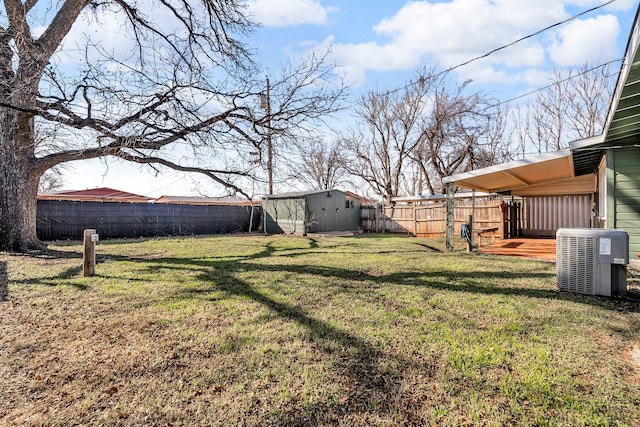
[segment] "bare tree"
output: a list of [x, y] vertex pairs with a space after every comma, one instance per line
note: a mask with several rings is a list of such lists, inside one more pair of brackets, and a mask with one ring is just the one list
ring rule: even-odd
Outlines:
[[513, 159], [513, 148], [510, 139], [506, 137], [508, 132], [507, 127], [508, 120], [511, 115], [509, 109], [498, 106], [493, 107], [485, 107], [479, 112], [487, 114], [487, 119], [484, 127], [475, 129], [479, 131], [478, 142], [472, 150], [467, 169], [472, 170], [486, 167], [505, 162]]
[[538, 93], [534, 102], [530, 103], [529, 108], [530, 112], [529, 123], [520, 123], [521, 128], [526, 127], [529, 137], [529, 151], [534, 151], [539, 153], [559, 150], [567, 147], [571, 141], [597, 135], [603, 131], [608, 106], [612, 97], [614, 80], [609, 75], [610, 65], [592, 67], [587, 63], [564, 74], [558, 70], [554, 70], [553, 83], [545, 90]]
[[346, 154], [344, 148], [338, 140], [331, 143], [321, 140], [314, 140], [306, 144], [302, 144], [298, 147], [300, 158], [298, 165], [293, 167], [294, 177], [302, 181], [312, 190], [326, 190], [336, 188], [347, 182], [348, 174], [346, 167]]
[[[330, 87], [319, 84], [329, 78], [331, 69], [317, 59], [298, 65], [293, 74], [273, 82], [281, 100], [269, 115], [258, 108], [257, 99], [265, 87], [243, 41], [254, 25], [245, 18], [244, 2], [236, 0], [179, 0], [175, 2], [154, 2], [146, 11], [140, 3], [124, 0], [68, 0], [40, 5], [38, 0], [3, 0], [0, 8], [0, 71], [0, 250], [24, 251], [40, 245], [35, 231], [36, 195], [39, 179], [46, 170], [69, 161], [111, 156], [153, 167], [201, 173], [233, 192], [247, 195], [242, 186], [248, 180], [259, 177], [262, 168], [248, 160], [252, 151], [262, 152], [264, 130], [268, 128], [284, 133], [287, 127], [314, 120], [334, 107], [344, 92], [343, 84]], [[87, 23], [98, 29], [108, 21], [115, 22], [130, 46], [107, 47], [102, 40], [72, 37], [71, 30]], [[41, 132], [54, 136], [43, 149], [35, 143], [35, 135]], [[31, 30], [32, 22], [37, 22], [45, 32]], [[112, 24], [111, 37], [116, 35]]]
[[348, 171], [368, 183], [375, 193], [384, 197], [388, 202], [402, 190], [407, 192], [436, 194], [442, 191], [442, 179], [454, 173], [490, 165], [504, 160], [509, 154], [509, 148], [504, 137], [507, 112], [495, 105], [495, 101], [478, 92], [468, 93], [468, 82], [458, 84], [450, 79], [447, 73], [439, 72], [434, 67], [418, 70], [416, 82], [407, 84], [404, 89], [382, 93], [371, 92], [362, 98], [358, 110], [358, 117], [362, 126], [359, 130], [351, 132], [344, 140], [350, 155]]
[[[268, 129], [275, 161], [271, 166], [276, 183], [288, 183], [292, 173], [299, 178], [299, 167], [291, 163], [292, 152], [305, 156], [307, 153], [313, 157], [318, 157], [323, 150], [320, 144], [313, 142], [317, 140], [317, 129], [324, 124], [326, 118], [343, 109], [349, 87], [335, 72], [335, 66], [327, 61], [328, 51], [321, 54], [312, 51], [308, 56], [296, 59], [279, 70], [270, 86], [269, 109], [271, 114], [261, 119], [262, 127], [257, 128], [264, 141]], [[268, 168], [267, 154], [262, 151], [259, 163]], [[331, 166], [335, 172], [342, 174], [341, 170], [333, 162]]]
[[422, 75], [416, 84], [411, 84], [402, 90], [383, 92], [369, 92], [361, 97], [356, 113], [361, 126], [342, 138], [349, 156], [347, 168], [350, 173], [366, 182], [376, 194], [382, 197], [390, 204], [391, 197], [398, 195], [401, 186], [405, 166], [409, 155], [418, 143], [420, 136], [418, 125], [424, 106], [422, 99], [427, 90], [428, 80]]
[[568, 81], [564, 80], [558, 70], [554, 70], [554, 82], [547, 90], [538, 93], [534, 104], [532, 108], [532, 117], [535, 142], [539, 152], [544, 152], [560, 150], [563, 146], [563, 141], [566, 134], [565, 121], [565, 113], [567, 106], [567, 93], [569, 89]]
[[449, 81], [445, 76], [432, 84], [427, 96], [430, 107], [423, 115], [420, 125], [421, 132], [419, 142], [411, 152], [411, 159], [417, 164], [423, 175], [424, 183], [430, 194], [442, 193], [443, 189], [442, 179], [455, 173], [490, 165], [505, 158], [501, 148], [504, 130], [504, 113], [498, 108], [492, 107], [493, 101], [482, 94], [477, 92], [469, 94], [465, 92], [468, 82], [458, 85]]
[[512, 143], [512, 147], [508, 151], [508, 158], [505, 160], [513, 160], [517, 158], [523, 158], [526, 156], [528, 147], [530, 143], [532, 131], [531, 129], [530, 110], [531, 108], [529, 102], [522, 105], [518, 104], [509, 110], [507, 120], [507, 126], [508, 130], [506, 139]]
[[569, 80], [569, 90], [567, 94], [568, 109], [566, 115], [568, 129], [571, 134], [580, 139], [588, 138], [602, 133], [605, 125], [606, 115], [613, 95], [614, 83], [613, 77], [610, 73], [610, 64], [602, 67], [593, 67], [588, 64], [584, 64], [574, 71], [575, 77]]
[[40, 178], [38, 188], [38, 193], [42, 193], [51, 192], [59, 189], [63, 187], [64, 181], [62, 177], [62, 173], [58, 165], [44, 172]]

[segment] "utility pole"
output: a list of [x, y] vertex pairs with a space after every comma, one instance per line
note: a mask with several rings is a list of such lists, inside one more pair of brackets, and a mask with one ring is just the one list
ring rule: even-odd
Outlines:
[[266, 137], [267, 147], [267, 162], [268, 184], [268, 195], [273, 195], [273, 152], [271, 136], [271, 117], [270, 94], [270, 84], [268, 76], [266, 78], [266, 96], [262, 95], [260, 97], [260, 107], [266, 109], [267, 119]]

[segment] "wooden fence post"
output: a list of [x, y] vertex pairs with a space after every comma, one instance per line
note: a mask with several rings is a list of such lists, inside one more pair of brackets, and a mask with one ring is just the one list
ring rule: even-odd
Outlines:
[[413, 208], [413, 233], [414, 237], [417, 237], [418, 233], [417, 204], [417, 202], [413, 202], [412, 204]]
[[84, 248], [83, 257], [83, 276], [95, 276], [96, 254], [95, 248], [98, 237], [95, 229], [85, 229], [83, 237]]
[[445, 183], [446, 195], [446, 251], [451, 253], [454, 249], [454, 232], [455, 228], [454, 205], [454, 187], [453, 183]]
[[468, 221], [467, 225], [469, 232], [470, 239], [466, 242], [467, 252], [471, 252], [473, 249], [474, 245], [473, 232], [474, 234], [473, 223], [474, 219], [473, 215], [469, 215], [468, 217]]

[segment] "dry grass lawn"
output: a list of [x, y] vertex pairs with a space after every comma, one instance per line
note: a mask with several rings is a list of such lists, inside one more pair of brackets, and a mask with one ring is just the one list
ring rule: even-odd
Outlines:
[[156, 425], [160, 426], [407, 425], [640, 425], [640, 302], [567, 294], [556, 292], [554, 263], [463, 253], [445, 254], [442, 240], [366, 235], [353, 237], [312, 239], [280, 236], [231, 236], [109, 241], [99, 243], [97, 277], [81, 277], [81, 247], [76, 243], [60, 243], [32, 256], [0, 254], [0, 261], [8, 265], [8, 300], [0, 303], [0, 425]]

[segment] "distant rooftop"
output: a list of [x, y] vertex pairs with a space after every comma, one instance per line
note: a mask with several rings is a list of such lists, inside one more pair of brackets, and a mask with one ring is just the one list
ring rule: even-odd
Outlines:
[[81, 190], [67, 190], [52, 192], [38, 194], [38, 199], [43, 200], [61, 200], [84, 201], [103, 201], [126, 202], [149, 202], [155, 199], [154, 198], [127, 192], [105, 187]]
[[[178, 204], [201, 205], [223, 205], [246, 206], [250, 206], [251, 202], [246, 199], [242, 199], [227, 197], [209, 197], [187, 196], [178, 196], [164, 195], [154, 201], [155, 203]], [[260, 204], [257, 201], [253, 203]]]

